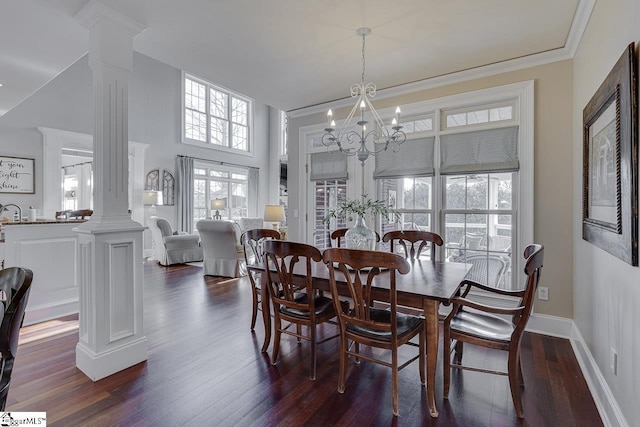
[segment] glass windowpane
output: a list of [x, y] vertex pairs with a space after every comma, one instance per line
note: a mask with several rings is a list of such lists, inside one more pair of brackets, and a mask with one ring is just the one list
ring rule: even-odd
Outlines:
[[248, 118], [248, 102], [232, 97], [232, 122], [243, 125], [247, 126]]
[[445, 209], [465, 209], [466, 193], [466, 178], [463, 176], [445, 176], [445, 182], [446, 192], [444, 196], [445, 200]]
[[233, 123], [232, 126], [233, 131], [233, 135], [231, 145], [232, 143], [231, 147], [236, 149], [243, 150], [248, 150], [247, 126], [240, 125]]
[[470, 124], [487, 123], [489, 120], [488, 110], [477, 110], [479, 111], [475, 111], [467, 113], [467, 124], [472, 125]]
[[428, 131], [433, 129], [433, 120], [430, 118], [426, 119], [418, 120], [415, 121], [415, 130], [416, 132], [423, 131]]
[[488, 197], [488, 182], [487, 175], [472, 175], [467, 178], [467, 186], [466, 209], [487, 209]]
[[224, 119], [228, 119], [228, 95], [222, 92], [218, 91], [214, 89], [210, 89], [210, 114], [215, 117]]
[[228, 133], [228, 121], [224, 120], [225, 119], [212, 118], [211, 123], [211, 144], [226, 146], [228, 139], [227, 137]]
[[492, 122], [506, 120], [511, 120], [513, 117], [513, 106], [504, 106], [506, 107], [492, 108], [490, 111], [490, 121]]
[[446, 116], [446, 123], [447, 127], [454, 127], [466, 125], [467, 116], [466, 113], [458, 113], [456, 114], [450, 114]]
[[206, 115], [202, 113], [192, 110], [185, 110], [185, 137], [191, 139], [206, 142]]

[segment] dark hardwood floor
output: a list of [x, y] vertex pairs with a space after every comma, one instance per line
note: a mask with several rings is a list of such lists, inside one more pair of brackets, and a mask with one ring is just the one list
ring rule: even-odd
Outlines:
[[[568, 340], [527, 333], [523, 339], [523, 370], [526, 386], [523, 392], [524, 420], [519, 420], [514, 413], [507, 377], [471, 372], [453, 371], [449, 400], [442, 399], [442, 375], [439, 361], [436, 395], [440, 418], [429, 417], [425, 389], [420, 385], [417, 365], [413, 363], [399, 374], [399, 418], [392, 416], [390, 369], [364, 361], [359, 365], [350, 362], [345, 394], [337, 394], [338, 340], [332, 340], [319, 346], [317, 381], [308, 380], [309, 350], [307, 343], [297, 344], [294, 338], [283, 336], [279, 363], [273, 367], [267, 355], [260, 353], [263, 330], [259, 320], [255, 333], [250, 332], [251, 299], [248, 279], [233, 280], [202, 276], [201, 268], [188, 266], [163, 267], [151, 262], [145, 264], [144, 309], [145, 332], [149, 347], [147, 361], [94, 383], [75, 367], [75, 346], [78, 340], [78, 316], [71, 316], [23, 328], [7, 405], [7, 411], [46, 411], [48, 426], [239, 426], [252, 425], [314, 426], [347, 425], [529, 426], [598, 426], [602, 423]], [[506, 353], [467, 346], [464, 360], [489, 368], [506, 369]], [[336, 326], [326, 325], [321, 328], [321, 335], [333, 334]]]

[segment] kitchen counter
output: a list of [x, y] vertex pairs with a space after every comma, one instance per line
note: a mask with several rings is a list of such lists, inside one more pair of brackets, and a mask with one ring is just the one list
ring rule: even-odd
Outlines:
[[66, 220], [44, 219], [40, 219], [42, 220], [30, 221], [15, 222], [11, 222], [1, 223], [5, 226], [24, 225], [33, 225], [54, 224], [59, 224], [78, 223], [82, 223], [88, 221], [85, 219], [74, 219]]
[[74, 229], [87, 220], [52, 220], [5, 223], [3, 228], [5, 240], [3, 244], [5, 267], [17, 266], [30, 268], [33, 272], [33, 278], [29, 300], [26, 310], [24, 324], [27, 325], [78, 312], [79, 291], [78, 234]]

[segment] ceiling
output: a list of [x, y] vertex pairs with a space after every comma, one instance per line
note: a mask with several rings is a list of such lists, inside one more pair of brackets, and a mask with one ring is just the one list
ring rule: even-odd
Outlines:
[[[136, 51], [285, 111], [290, 111], [348, 97], [350, 84], [360, 81], [362, 40], [354, 32], [364, 25], [374, 30], [366, 45], [366, 80], [375, 82], [379, 90], [490, 65], [548, 61], [570, 58], [595, 0], [538, 0], [534, 1], [492, 0], [394, 0], [102, 0], [105, 4], [144, 25], [146, 29], [133, 40]], [[6, 0], [1, 3], [0, 26], [0, 115], [4, 114], [88, 52], [88, 31], [73, 17], [88, 0]]]

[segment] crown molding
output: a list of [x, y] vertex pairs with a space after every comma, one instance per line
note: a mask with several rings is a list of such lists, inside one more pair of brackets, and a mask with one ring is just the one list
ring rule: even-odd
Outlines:
[[[426, 79], [389, 88], [377, 90], [376, 99], [384, 99], [430, 89], [504, 73], [511, 72], [570, 59], [574, 57], [585, 30], [596, 0], [579, 0], [569, 32], [564, 46], [560, 48], [486, 65]], [[288, 111], [287, 116], [291, 118], [302, 117], [326, 111], [330, 108], [335, 109], [351, 106], [354, 101], [351, 97]]]

